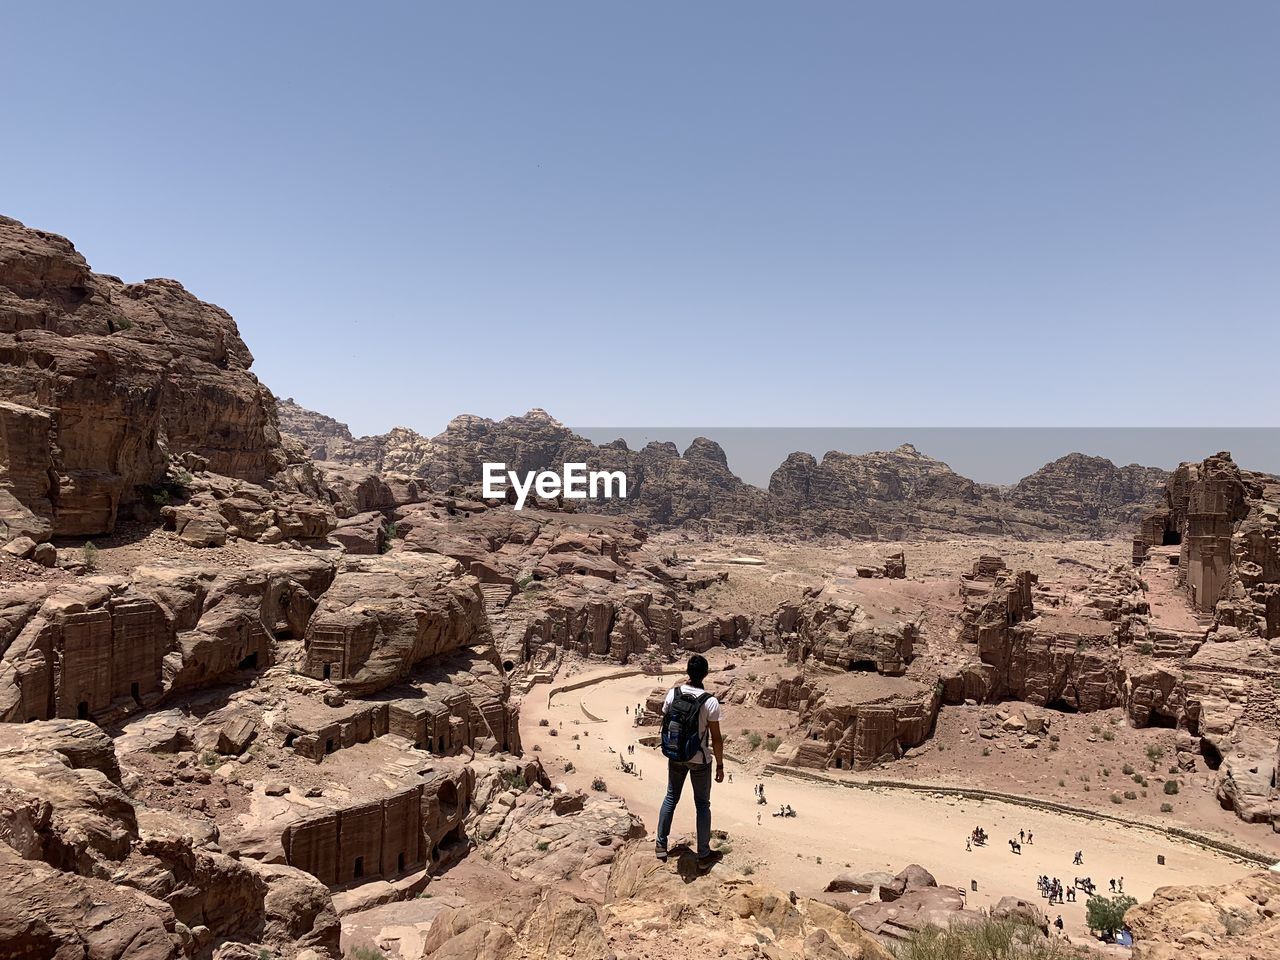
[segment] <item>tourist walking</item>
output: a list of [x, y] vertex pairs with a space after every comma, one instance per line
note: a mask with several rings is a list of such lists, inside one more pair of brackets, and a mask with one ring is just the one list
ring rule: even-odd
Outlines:
[[709, 668], [707, 658], [695, 653], [687, 663], [688, 681], [670, 689], [664, 701], [660, 739], [663, 754], [668, 760], [668, 788], [659, 814], [655, 851], [658, 859], [665, 861], [668, 855], [668, 843], [673, 817], [687, 779], [692, 783], [696, 813], [697, 855], [700, 866], [710, 861], [712, 757], [715, 763], [714, 782], [724, 782], [723, 744], [720, 727], [722, 712], [719, 700], [703, 688]]

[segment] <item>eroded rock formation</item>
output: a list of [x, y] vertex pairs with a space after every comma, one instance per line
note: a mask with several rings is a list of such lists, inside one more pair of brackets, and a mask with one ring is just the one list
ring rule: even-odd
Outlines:
[[122, 510], [164, 487], [171, 456], [189, 452], [203, 459], [214, 473], [256, 484], [270, 483], [287, 468], [289, 457], [280, 441], [273, 397], [249, 370], [253, 359], [228, 313], [191, 295], [176, 281], [159, 279], [130, 284], [93, 272], [68, 240], [0, 216], [0, 394], [0, 463], [0, 535], [35, 534], [37, 538], [102, 534], [112, 531]]

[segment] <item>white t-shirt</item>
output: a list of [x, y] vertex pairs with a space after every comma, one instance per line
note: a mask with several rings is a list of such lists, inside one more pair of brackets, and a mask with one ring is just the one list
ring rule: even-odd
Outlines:
[[[708, 731], [708, 723], [721, 721], [721, 706], [716, 696], [709, 696], [702, 705], [699, 717], [699, 731], [702, 748], [688, 763], [693, 764], [705, 764], [711, 762], [712, 756]], [[686, 683], [677, 688], [683, 692], [698, 696], [705, 692], [704, 689], [692, 686]], [[673, 702], [676, 688], [671, 688], [665, 697], [663, 707], [664, 714]]]

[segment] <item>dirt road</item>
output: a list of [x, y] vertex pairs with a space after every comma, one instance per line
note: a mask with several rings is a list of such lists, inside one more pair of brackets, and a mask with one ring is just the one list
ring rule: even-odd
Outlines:
[[[1070, 885], [1076, 876], [1089, 876], [1106, 893], [1110, 879], [1123, 877], [1124, 891], [1142, 901], [1160, 885], [1224, 883], [1254, 871], [1254, 867], [1142, 827], [1093, 820], [992, 801], [981, 801], [896, 790], [859, 790], [774, 776], [757, 780], [731, 759], [726, 765], [735, 780], [714, 786], [712, 800], [714, 826], [729, 831], [732, 848], [728, 864], [739, 869], [749, 864], [768, 882], [803, 895], [817, 895], [834, 875], [843, 871], [898, 870], [912, 862], [929, 868], [939, 882], [970, 891], [970, 906], [988, 906], [1007, 894], [1040, 902], [1035, 879], [1043, 873]], [[656, 732], [654, 728], [635, 728], [628, 712], [656, 686], [674, 681], [637, 675], [558, 694], [548, 707], [544, 687], [535, 689], [521, 709], [522, 737], [526, 750], [536, 743], [554, 781], [585, 787], [598, 775], [653, 830], [665, 788], [666, 761], [655, 749], [638, 745], [639, 738]], [[1050, 919], [1061, 912], [1070, 934], [1086, 934], [1084, 896], [1078, 902], [1053, 906]], [[695, 814], [688, 794], [678, 808], [673, 836], [692, 834]], [[965, 837], [979, 824], [991, 835], [988, 846], [965, 851]], [[1035, 840], [1013, 855], [1007, 840], [1029, 830]], [[795, 819], [778, 819], [769, 815], [785, 802], [799, 812]], [[624, 774], [618, 767], [621, 758], [636, 762], [643, 777]], [[753, 786], [763, 781], [769, 805], [757, 806]], [[538, 722], [544, 718], [559, 731], [555, 738]], [[726, 707], [725, 729], [733, 730], [732, 707]], [[1083, 850], [1084, 866], [1071, 863], [1076, 850]], [[562, 774], [565, 760], [575, 763], [574, 774]], [[628, 744], [637, 744], [634, 755], [625, 754]]]

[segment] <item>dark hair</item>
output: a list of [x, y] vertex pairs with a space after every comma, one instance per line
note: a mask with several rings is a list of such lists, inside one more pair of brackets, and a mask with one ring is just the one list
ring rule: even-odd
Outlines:
[[707, 659], [700, 654], [694, 654], [688, 659], [687, 670], [690, 680], [694, 683], [700, 685], [707, 675], [709, 671], [709, 665]]

